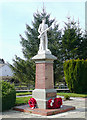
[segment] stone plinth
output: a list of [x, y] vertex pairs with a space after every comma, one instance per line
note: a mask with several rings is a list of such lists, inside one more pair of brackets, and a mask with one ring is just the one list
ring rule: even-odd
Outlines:
[[63, 107], [58, 109], [40, 109], [38, 108], [32, 109], [28, 106], [30, 105], [24, 105], [22, 106], [16, 106], [12, 109], [14, 110], [23, 112], [27, 112], [35, 114], [43, 115], [44, 116], [48, 116], [61, 113], [66, 112], [71, 110], [75, 110], [75, 107], [71, 106], [69, 106], [63, 105]]
[[35, 60], [36, 66], [36, 78], [35, 85], [35, 89], [32, 94], [33, 96], [33, 98], [35, 98], [37, 102], [37, 107], [40, 109], [47, 109], [47, 101], [52, 98], [54, 99], [56, 96], [56, 90], [54, 88], [54, 84], [53, 69], [53, 61], [58, 58], [56, 58], [56, 57], [51, 54], [48, 54], [44, 52], [45, 53], [39, 54], [38, 54], [31, 59]]

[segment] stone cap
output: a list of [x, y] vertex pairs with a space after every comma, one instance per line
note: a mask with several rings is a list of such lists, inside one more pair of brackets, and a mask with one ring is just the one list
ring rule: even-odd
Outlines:
[[34, 60], [56, 60], [58, 58], [51, 54], [42, 53], [44, 54], [38, 54], [31, 58]]

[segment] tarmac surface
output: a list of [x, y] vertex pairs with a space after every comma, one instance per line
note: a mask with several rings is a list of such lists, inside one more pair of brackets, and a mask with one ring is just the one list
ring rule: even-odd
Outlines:
[[0, 113], [0, 118], [85, 118], [86, 119], [87, 114], [85, 110], [87, 110], [87, 108], [86, 104], [87, 98], [75, 98], [71, 97], [71, 100], [63, 101], [63, 105], [66, 105], [73, 106], [77, 109], [66, 112], [54, 115], [48, 116], [43, 116], [35, 114], [25, 112], [21, 112], [13, 110], [12, 109], [4, 112], [2, 113]]

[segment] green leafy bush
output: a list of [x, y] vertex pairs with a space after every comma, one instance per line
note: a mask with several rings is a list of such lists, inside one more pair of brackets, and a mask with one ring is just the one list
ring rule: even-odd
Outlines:
[[70, 98], [70, 96], [68, 95], [64, 95], [64, 99], [67, 100], [71, 99]]
[[9, 82], [2, 81], [2, 111], [7, 110], [11, 108], [15, 105], [16, 97], [16, 92], [13, 84], [7, 83]]
[[63, 65], [64, 65], [64, 72], [65, 78], [67, 85], [70, 90], [70, 92], [79, 93], [87, 93], [87, 60], [79, 60], [81, 59], [73, 60], [74, 59], [66, 61], [65, 61]]

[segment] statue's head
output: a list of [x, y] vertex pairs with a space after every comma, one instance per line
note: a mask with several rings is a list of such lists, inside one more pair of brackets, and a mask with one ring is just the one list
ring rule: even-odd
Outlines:
[[45, 23], [46, 22], [46, 18], [43, 18], [42, 21], [42, 23]]

